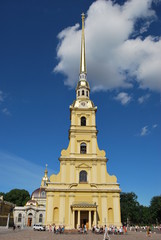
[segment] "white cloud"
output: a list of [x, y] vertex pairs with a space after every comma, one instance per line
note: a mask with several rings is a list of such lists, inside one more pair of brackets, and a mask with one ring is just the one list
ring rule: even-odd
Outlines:
[[0, 103], [4, 101], [4, 95], [2, 91], [0, 89]]
[[157, 128], [158, 126], [158, 124], [154, 124], [151, 126], [144, 126], [141, 130], [139, 136], [142, 136], [140, 137], [145, 136], [152, 133], [153, 129]]
[[150, 133], [148, 129], [148, 126], [145, 126], [141, 129], [140, 136], [145, 136], [149, 134]]
[[128, 95], [128, 94], [124, 92], [120, 92], [114, 99], [121, 102], [122, 105], [125, 105], [129, 103], [132, 99], [132, 97]]
[[[154, 10], [152, 10], [152, 0], [136, 0], [126, 1], [123, 6], [110, 1], [100, 0], [93, 3], [88, 10], [85, 22], [86, 49], [88, 80], [93, 90], [97, 91], [102, 90], [106, 90], [120, 88], [128, 88], [133, 86], [133, 81], [130, 80], [135, 78], [141, 88], [148, 88], [155, 91], [161, 91], [161, 57], [161, 37], [155, 38], [149, 36], [144, 39], [143, 40], [141, 35], [134, 39], [130, 37], [137, 31], [141, 33], [147, 30], [152, 21], [156, 20], [156, 16]], [[71, 87], [75, 86], [78, 79], [79, 70], [80, 52], [81, 31], [78, 24], [74, 24], [76, 26], [68, 27], [58, 34], [59, 44], [57, 50], [58, 63], [54, 70], [54, 71], [63, 73], [66, 77], [65, 84]], [[136, 29], [136, 24], [140, 18], [143, 25], [139, 29]]]
[[2, 111], [2, 113], [8, 116], [12, 116], [11, 115], [10, 111], [6, 108], [3, 108]]
[[155, 124], [151, 127], [153, 128], [157, 128], [158, 126], [159, 125]]
[[139, 97], [138, 100], [139, 104], [141, 104], [145, 102], [149, 99], [150, 95], [151, 94], [146, 94], [146, 95]]

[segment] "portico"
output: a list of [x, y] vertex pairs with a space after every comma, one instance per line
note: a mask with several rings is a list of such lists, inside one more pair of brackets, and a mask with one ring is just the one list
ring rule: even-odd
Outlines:
[[73, 228], [78, 228], [83, 226], [81, 225], [86, 225], [87, 228], [90, 229], [92, 228], [92, 225], [96, 225], [97, 221], [96, 219], [97, 213], [97, 206], [96, 204], [88, 203], [73, 203], [71, 207], [72, 208], [73, 216]]

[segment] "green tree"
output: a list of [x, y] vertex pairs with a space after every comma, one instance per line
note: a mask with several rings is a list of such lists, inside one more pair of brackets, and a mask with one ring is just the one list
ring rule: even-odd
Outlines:
[[29, 192], [23, 189], [14, 189], [4, 195], [4, 200], [5, 200], [12, 203], [16, 204], [18, 206], [24, 206], [29, 199], [30, 199], [30, 195]]
[[130, 225], [131, 224], [135, 224], [138, 223], [139, 215], [139, 203], [137, 201], [137, 195], [135, 193], [131, 192], [129, 193], [121, 193], [120, 196], [121, 212], [121, 219], [123, 224], [127, 224], [129, 220]]
[[151, 216], [149, 207], [141, 205], [139, 207], [139, 217], [137, 223], [141, 225], [149, 225], [151, 222]]
[[6, 194], [4, 192], [0, 192], [0, 196], [4, 196]]
[[151, 199], [150, 206], [150, 210], [152, 221], [153, 224], [157, 223], [161, 223], [161, 195], [159, 196], [155, 196]]

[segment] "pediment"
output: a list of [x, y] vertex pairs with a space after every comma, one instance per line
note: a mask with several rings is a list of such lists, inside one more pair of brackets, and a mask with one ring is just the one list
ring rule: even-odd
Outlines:
[[82, 169], [87, 168], [91, 168], [91, 166], [89, 166], [89, 165], [85, 163], [82, 163], [78, 165], [77, 164], [76, 168], [82, 168], [80, 169], [84, 168]]

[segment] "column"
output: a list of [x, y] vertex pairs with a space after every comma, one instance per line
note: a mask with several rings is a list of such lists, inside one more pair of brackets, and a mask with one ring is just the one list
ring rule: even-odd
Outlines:
[[75, 136], [73, 135], [71, 135], [71, 140], [70, 138], [71, 144], [71, 154], [75, 153]]
[[76, 162], [72, 161], [70, 163], [70, 183], [74, 183], [75, 179], [75, 163]]
[[97, 225], [97, 213], [95, 209], [94, 214], [94, 225], [98, 226]]
[[89, 229], [91, 229], [91, 210], [89, 210]]
[[75, 210], [73, 210], [73, 229], [75, 229]]
[[92, 154], [96, 154], [96, 136], [92, 136]]
[[66, 163], [67, 162], [63, 161], [61, 163], [61, 170], [60, 168], [61, 176], [61, 182], [64, 183], [66, 182]]
[[54, 196], [52, 195], [47, 195], [47, 199], [46, 214], [46, 224], [52, 224], [53, 218], [53, 200]]
[[101, 182], [104, 183], [106, 182], [106, 164], [107, 163], [103, 162], [101, 164]]
[[72, 220], [73, 222], [72, 217], [73, 217], [72, 214], [74, 214], [71, 207], [73, 203], [75, 195], [73, 194], [69, 194], [69, 213], [68, 224], [70, 229], [73, 228], [73, 224]]
[[77, 220], [78, 224], [77, 229], [79, 225], [80, 227], [80, 210], [78, 210], [78, 222]]
[[102, 211], [102, 215], [101, 224], [103, 225], [107, 224], [108, 219], [107, 218], [107, 195], [102, 195], [101, 198], [101, 203], [102, 207], [101, 205]]
[[65, 193], [62, 193], [58, 196], [60, 196], [60, 200], [59, 213], [59, 224], [60, 224], [64, 225], [65, 223], [65, 200], [66, 196]]
[[113, 195], [113, 203], [114, 217], [114, 225], [119, 226], [120, 226], [121, 221], [120, 216], [120, 199], [119, 195]]
[[97, 164], [95, 160], [92, 164], [92, 182], [95, 183], [97, 182]]

